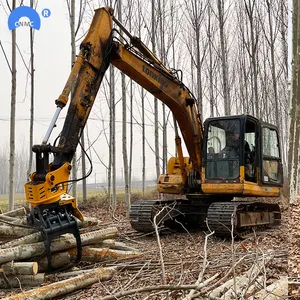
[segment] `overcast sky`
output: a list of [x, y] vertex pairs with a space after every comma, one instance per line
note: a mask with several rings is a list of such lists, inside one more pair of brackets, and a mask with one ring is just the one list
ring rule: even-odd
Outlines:
[[[64, 1], [39, 0], [36, 11], [40, 14], [44, 8], [50, 9], [52, 15], [48, 18], [41, 17], [41, 27], [39, 31], [35, 30], [34, 50], [35, 58], [35, 110], [34, 143], [41, 143], [56, 107], [54, 103], [62, 90], [70, 71], [70, 31], [67, 6]], [[17, 107], [16, 112], [17, 116], [16, 123], [17, 151], [26, 148], [29, 142], [30, 92], [30, 81], [27, 70], [18, 53], [17, 58]], [[109, 113], [103, 91], [99, 90], [98, 99], [95, 103], [88, 124], [88, 130], [92, 143], [102, 131], [98, 141], [94, 144], [98, 154], [104, 162], [108, 163], [108, 150], [102, 130], [103, 125], [108, 130]], [[9, 146], [9, 131], [11, 80], [11, 75], [3, 54], [0, 49], [0, 80], [1, 84], [0, 93], [1, 104], [0, 117], [1, 131], [0, 129], [1, 146]], [[0, 0], [0, 39], [10, 62], [11, 56], [11, 35], [7, 23], [9, 11], [4, 0]], [[20, 27], [16, 30], [18, 45], [27, 65], [28, 64], [30, 51], [29, 42], [29, 27]], [[140, 126], [136, 124], [135, 129], [136, 140], [134, 142], [134, 176], [141, 178], [141, 159]], [[121, 177], [122, 164], [121, 131], [122, 122], [117, 122], [116, 126], [117, 136], [117, 176]], [[92, 151], [94, 173], [88, 181], [93, 182], [97, 172], [97, 180], [102, 180], [106, 172], [96, 156]], [[155, 178], [155, 162], [151, 150], [148, 147], [147, 168], [147, 178]], [[150, 119], [146, 128], [149, 142], [154, 148], [154, 137], [152, 124]], [[63, 123], [63, 118], [59, 119], [58, 126], [52, 136], [52, 142], [58, 134]], [[88, 16], [79, 35], [87, 29], [90, 20]], [[170, 130], [170, 151], [172, 147], [174, 136]], [[121, 101], [117, 105], [117, 111], [121, 112]], [[23, 5], [29, 5], [29, 0], [25, 0]], [[117, 115], [117, 120], [121, 121], [121, 116]], [[26, 17], [19, 20], [27, 20]], [[26, 173], [26, 167], [23, 172]]]

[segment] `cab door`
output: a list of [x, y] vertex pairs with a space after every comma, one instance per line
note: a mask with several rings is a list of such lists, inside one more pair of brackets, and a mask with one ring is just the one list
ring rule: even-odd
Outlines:
[[283, 172], [281, 156], [280, 145], [279, 137], [278, 132], [276, 127], [269, 124], [263, 123], [261, 127], [261, 139], [260, 172], [260, 180], [263, 185], [282, 186], [283, 182]]

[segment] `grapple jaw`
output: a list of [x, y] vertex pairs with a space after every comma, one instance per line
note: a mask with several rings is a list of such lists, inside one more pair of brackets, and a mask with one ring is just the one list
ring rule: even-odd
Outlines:
[[28, 216], [27, 215], [28, 224], [40, 230], [43, 236], [44, 240], [46, 253], [48, 260], [48, 272], [52, 271], [51, 252], [51, 244], [53, 239], [64, 234], [69, 233], [73, 235], [76, 239], [77, 251], [77, 262], [81, 260], [82, 246], [81, 239], [79, 230], [78, 225], [74, 216], [76, 213], [79, 217], [79, 213], [83, 220], [83, 218], [80, 212], [76, 206], [76, 210], [72, 205], [72, 202], [68, 201], [59, 201], [54, 203], [36, 206], [32, 208]]

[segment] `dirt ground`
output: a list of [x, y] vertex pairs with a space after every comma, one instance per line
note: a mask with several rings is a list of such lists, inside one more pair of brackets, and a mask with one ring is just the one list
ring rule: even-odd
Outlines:
[[289, 221], [289, 283], [290, 281], [289, 288], [289, 294], [295, 298], [293, 299], [300, 299], [300, 201], [290, 204]]
[[[287, 202], [284, 198], [281, 202], [282, 218], [282, 225], [278, 227], [261, 232], [257, 232], [251, 237], [247, 239], [234, 241], [222, 239], [212, 236], [207, 239], [207, 246], [205, 252], [204, 245], [208, 232], [184, 232], [178, 233], [162, 232], [160, 236], [165, 272], [165, 283], [174, 286], [195, 284], [200, 273], [203, 269], [205, 253], [207, 255], [206, 266], [204, 273], [204, 280], [218, 274], [217, 278], [210, 283], [205, 289], [213, 289], [214, 285], [218, 286], [233, 277], [233, 273], [237, 276], [246, 272], [256, 261], [258, 256], [268, 252], [272, 254], [273, 258], [265, 267], [265, 284], [269, 284], [288, 274], [296, 281], [300, 273], [300, 265], [299, 261], [300, 249], [297, 239], [300, 216], [300, 206], [292, 206], [289, 213]], [[181, 299], [190, 292], [177, 290], [170, 292], [162, 291], [144, 290], [150, 286], [160, 286], [164, 284], [158, 241], [155, 234], [145, 235], [133, 231], [126, 216], [124, 208], [120, 207], [113, 213], [104, 205], [94, 201], [89, 201], [88, 205], [82, 206], [81, 210], [85, 216], [96, 217], [101, 220], [100, 228], [115, 226], [119, 229], [119, 240], [140, 251], [143, 255], [135, 259], [114, 261], [107, 261], [100, 264], [94, 264], [80, 263], [77, 268], [82, 269], [103, 266], [119, 266], [120, 270], [111, 280], [97, 283], [90, 287], [59, 298], [71, 300], [84, 299], [133, 299], [137, 300], [144, 299]], [[297, 285], [290, 288], [291, 299], [300, 299], [300, 292]], [[294, 221], [293, 238], [289, 237], [289, 227]], [[128, 296], [118, 298], [119, 292], [132, 291]], [[291, 258], [288, 266], [288, 251]], [[1, 299], [6, 293], [0, 292]], [[232, 268], [238, 262], [236, 267]]]
[[[163, 285], [162, 271], [157, 240], [154, 234], [146, 236], [138, 234], [131, 229], [129, 222], [121, 207], [113, 215], [105, 208], [90, 204], [88, 207], [82, 208], [83, 214], [96, 217], [103, 221], [103, 226], [116, 226], [121, 234], [119, 240], [141, 251], [143, 256], [134, 260], [102, 263], [103, 266], [119, 265], [128, 266], [117, 273], [110, 281], [98, 283], [89, 288], [64, 297], [64, 299], [99, 299], [125, 291], [154, 286]], [[220, 275], [208, 286], [211, 286], [227, 274], [232, 267], [234, 262], [241, 261], [235, 269], [230, 272], [227, 278], [224, 282], [232, 277], [234, 272], [237, 276], [248, 270], [256, 260], [257, 256], [270, 251], [274, 257], [266, 266], [265, 275], [267, 285], [271, 283], [288, 273], [288, 225], [289, 215], [288, 206], [284, 200], [281, 205], [282, 211], [282, 226], [262, 232], [257, 232], [255, 236], [232, 243], [230, 240], [224, 240], [213, 236], [208, 238], [207, 249], [207, 267], [204, 273], [204, 280], [217, 273]], [[203, 269], [204, 247], [206, 232], [183, 232], [181, 233], [162, 233], [160, 239], [166, 275], [166, 283], [170, 285], [186, 285], [193, 284], [197, 281], [199, 274]], [[145, 291], [126, 296], [121, 299], [167, 299], [167, 293], [163, 291]], [[168, 299], [182, 299], [188, 292], [174, 291], [169, 293]], [[300, 293], [293, 291], [295, 300]], [[86, 268], [83, 264], [80, 268]]]

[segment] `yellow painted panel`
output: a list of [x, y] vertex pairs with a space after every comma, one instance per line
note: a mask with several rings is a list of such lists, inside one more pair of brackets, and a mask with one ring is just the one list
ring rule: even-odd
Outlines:
[[278, 187], [274, 187], [260, 186], [256, 183], [250, 182], [245, 182], [244, 186], [244, 190], [243, 195], [252, 196], [275, 196], [273, 197], [279, 196], [280, 189]]

